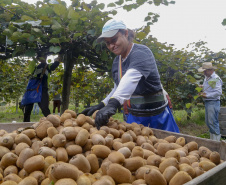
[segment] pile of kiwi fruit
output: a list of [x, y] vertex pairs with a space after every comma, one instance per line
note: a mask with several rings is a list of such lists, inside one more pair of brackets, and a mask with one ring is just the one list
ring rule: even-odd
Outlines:
[[77, 115], [73, 110], [66, 110], [61, 116], [49, 114], [51, 115], [41, 118], [38, 122], [27, 128], [20, 128], [10, 133], [4, 130], [0, 130], [0, 184], [3, 185], [181, 185], [188, 182], [223, 162], [224, 162], [217, 151], [213, 151], [203, 146], [198, 146], [196, 141], [186, 142], [185, 137], [176, 137], [172, 135], [162, 138], [157, 138], [154, 134], [152, 129], [134, 122], [130, 124], [111, 118], [106, 126], [102, 126], [99, 131], [95, 126], [95, 118], [96, 112], [90, 117], [81, 114]]

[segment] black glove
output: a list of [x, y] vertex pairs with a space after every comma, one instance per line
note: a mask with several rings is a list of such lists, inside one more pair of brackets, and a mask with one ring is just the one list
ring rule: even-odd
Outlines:
[[121, 105], [119, 101], [114, 98], [111, 98], [106, 106], [97, 112], [95, 120], [95, 124], [98, 130], [101, 128], [99, 127], [106, 125], [108, 122], [110, 117], [115, 114], [118, 108], [122, 106]]
[[91, 116], [96, 110], [99, 110], [105, 106], [103, 102], [99, 103], [98, 105], [92, 106], [88, 108], [87, 108], [80, 113], [81, 114], [83, 114], [87, 116]]

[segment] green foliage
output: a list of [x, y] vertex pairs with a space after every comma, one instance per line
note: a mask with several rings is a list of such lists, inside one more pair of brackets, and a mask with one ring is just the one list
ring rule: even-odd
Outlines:
[[210, 137], [210, 133], [208, 132], [201, 134], [197, 136], [197, 137], [209, 139]]
[[[20, 0], [14, 1], [8, 0], [4, 0], [0, 2], [1, 9], [0, 22], [1, 25], [0, 30], [0, 53], [0, 62], [7, 61], [4, 65], [1, 63], [0, 74], [4, 81], [4, 87], [0, 87], [0, 95], [5, 98], [6, 102], [19, 97], [26, 85], [27, 76], [22, 80], [18, 75], [28, 74], [21, 70], [23, 68], [27, 70], [26, 66], [26, 62], [20, 66], [13, 66], [6, 60], [15, 57], [19, 57], [19, 59], [26, 57], [34, 57], [37, 52], [44, 52], [50, 55], [60, 54], [64, 56], [64, 67], [57, 71], [58, 76], [52, 74], [53, 81], [63, 85], [68, 98], [70, 90], [71, 82], [62, 80], [71, 75], [74, 63], [78, 67], [90, 68], [86, 71], [93, 71], [110, 72], [114, 54], [110, 53], [104, 45], [96, 44], [96, 38], [100, 35], [103, 24], [121, 8], [130, 11], [138, 8], [144, 4], [165, 5], [173, 4], [176, 2], [164, 0], [163, 1], [137, 0], [136, 2], [129, 0], [117, 0], [107, 5], [111, 10], [105, 11], [103, 3], [98, 4], [96, 0], [88, 4], [81, 0], [72, 1], [72, 5], [68, 7], [64, 1], [58, 0], [59, 4], [51, 4], [47, 1], [39, 1], [34, 5], [28, 4]], [[218, 68], [217, 72], [224, 82], [226, 79], [225, 67], [224, 67], [226, 55], [224, 50], [214, 53], [204, 46], [206, 43], [202, 41], [188, 45], [193, 48], [189, 53], [186, 49], [178, 50], [174, 49], [172, 45], [168, 45], [159, 42], [149, 34], [150, 30], [149, 25], [158, 21], [159, 15], [152, 12], [147, 12], [147, 16], [144, 19], [144, 25], [140, 28], [136, 29], [136, 38], [135, 42], [145, 44], [151, 49], [155, 56], [163, 85], [169, 94], [175, 109], [186, 109], [186, 103], [191, 103], [194, 97], [199, 101], [195, 95], [197, 93], [195, 89], [203, 80], [201, 75], [197, 74], [197, 70], [203, 61], [213, 61]], [[89, 92], [85, 95], [90, 97], [82, 98], [82, 101], [90, 101], [95, 99], [98, 87], [101, 92], [101, 97], [105, 92], [101, 85], [95, 85], [94, 91], [90, 90], [93, 79], [87, 83], [73, 82], [73, 89], [84, 89], [80, 93]], [[11, 77], [7, 74], [15, 74], [14, 67], [18, 67], [21, 71]], [[105, 78], [103, 78], [101, 82], [105, 84]], [[225, 103], [225, 97], [221, 102]], [[223, 93], [226, 90], [224, 86]], [[15, 90], [19, 85], [19, 89]]]
[[226, 24], [226, 20], [225, 18], [222, 22], [222, 25], [225, 26]]
[[111, 117], [113, 117], [113, 118], [118, 120], [122, 122], [124, 121], [123, 118], [123, 114], [121, 113], [117, 113]]
[[191, 103], [187, 103], [186, 106], [187, 110], [188, 109], [190, 108], [192, 104]]
[[[24, 60], [21, 58], [14, 58], [13, 60], [3, 61], [5, 60], [0, 60], [0, 80], [1, 78], [0, 94], [1, 98], [3, 98], [4, 98], [5, 102], [10, 102], [14, 100], [14, 101], [22, 95], [27, 84], [27, 77], [28, 77], [30, 73], [28, 71], [28, 62]], [[0, 100], [0, 101], [1, 103], [2, 99]]]
[[54, 46], [56, 47], [52, 46], [49, 48], [49, 51], [55, 53], [55, 54], [59, 52], [61, 49], [59, 46]]
[[202, 108], [196, 108], [198, 107], [192, 109], [192, 111], [191, 116], [189, 120], [187, 118], [187, 112], [184, 110], [182, 110], [174, 111], [173, 115], [175, 120], [177, 124], [179, 124], [183, 125], [188, 124], [192, 122], [192, 123], [196, 123], [198, 125], [205, 125], [205, 110], [202, 106]]
[[[202, 64], [204, 62], [213, 61], [213, 65], [217, 66], [216, 73], [220, 76], [223, 81], [226, 80], [225, 75], [226, 70], [224, 66], [225, 65], [226, 55], [225, 50], [220, 51], [217, 53], [212, 52], [206, 47], [206, 43], [201, 41], [196, 43], [192, 43], [187, 46], [193, 48], [189, 53], [186, 49], [178, 50], [174, 49], [172, 45], [167, 45], [163, 43], [158, 42], [156, 38], [149, 36], [148, 39], [143, 39], [140, 43], [147, 45], [152, 51], [155, 57], [163, 86], [168, 93], [171, 99], [174, 109], [182, 109], [187, 110], [190, 115], [191, 111], [191, 108], [196, 106], [197, 103], [201, 103], [203, 99], [197, 97], [197, 90], [199, 93], [203, 89], [198, 86], [203, 83], [204, 77], [199, 74], [197, 70]], [[225, 95], [223, 95], [221, 103], [225, 106]], [[223, 85], [223, 94], [226, 90], [226, 89]], [[194, 99], [196, 100], [194, 103]], [[187, 102], [188, 104], [186, 108]]]

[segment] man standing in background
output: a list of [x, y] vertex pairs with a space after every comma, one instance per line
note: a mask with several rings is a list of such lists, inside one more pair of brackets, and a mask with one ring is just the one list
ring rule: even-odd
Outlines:
[[205, 76], [204, 83], [200, 86], [203, 88], [203, 92], [200, 94], [204, 101], [205, 107], [205, 121], [207, 126], [208, 126], [210, 134], [210, 139], [218, 141], [220, 141], [221, 137], [219, 123], [218, 118], [220, 110], [220, 97], [222, 94], [222, 87], [223, 83], [221, 79], [215, 72], [216, 67], [212, 66], [212, 62], [203, 62], [202, 67], [198, 69], [198, 72], [203, 72]]
[[55, 114], [56, 107], [58, 110], [58, 115], [60, 115], [60, 110], [61, 102], [61, 98], [60, 94], [56, 94], [55, 96], [54, 94], [53, 101], [53, 114]]
[[35, 112], [36, 112], [38, 116], [39, 112], [39, 108], [38, 103], [34, 103], [33, 113], [35, 116]]

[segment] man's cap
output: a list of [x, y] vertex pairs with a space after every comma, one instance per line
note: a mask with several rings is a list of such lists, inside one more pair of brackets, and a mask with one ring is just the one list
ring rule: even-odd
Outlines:
[[217, 69], [217, 67], [213, 66], [211, 62], [205, 62], [201, 65], [203, 66], [199, 68], [198, 71], [199, 72], [203, 72], [208, 69]]
[[119, 20], [111, 19], [112, 20], [108, 20], [104, 25], [102, 29], [102, 33], [97, 39], [98, 44], [99, 42], [103, 41], [104, 38], [109, 38], [114, 36], [119, 30], [120, 29], [127, 29], [127, 28], [123, 21]]

